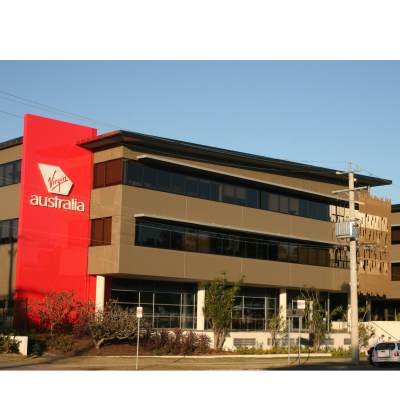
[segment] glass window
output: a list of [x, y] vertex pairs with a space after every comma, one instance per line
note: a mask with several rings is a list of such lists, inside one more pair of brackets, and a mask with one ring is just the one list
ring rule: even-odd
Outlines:
[[325, 249], [319, 249], [318, 252], [318, 265], [321, 266], [329, 266], [328, 263], [328, 251]]
[[280, 196], [280, 204], [279, 211], [282, 213], [289, 213], [289, 197], [281, 195]]
[[5, 164], [5, 185], [10, 185], [14, 183], [13, 178], [13, 163], [7, 163], [9, 164]]
[[21, 181], [21, 171], [22, 161], [20, 160], [14, 162], [14, 183], [20, 183]]
[[299, 251], [299, 261], [297, 261], [301, 264], [308, 264], [308, 248], [306, 247], [300, 246]]
[[178, 306], [181, 302], [181, 294], [171, 293], [157, 293], [156, 291], [155, 295], [154, 302], [160, 304], [178, 304]]
[[173, 316], [177, 317], [178, 322], [178, 326], [179, 326], [180, 306], [169, 305], [163, 304], [154, 304], [154, 311], [155, 315], [162, 316]]
[[170, 192], [171, 191], [172, 179], [172, 173], [167, 171], [159, 170], [158, 173], [158, 190]]
[[188, 251], [195, 251], [197, 250], [196, 239], [196, 230], [194, 229], [186, 229], [185, 242], [185, 250]]
[[198, 197], [204, 199], [210, 200], [211, 196], [211, 181], [202, 179], [199, 179], [199, 193]]
[[5, 171], [4, 165], [0, 165], [0, 187], [5, 186], [4, 175], [4, 169]]
[[97, 164], [94, 165], [94, 188], [97, 188], [104, 187], [105, 183], [105, 162]]
[[[152, 292], [147, 292], [141, 291], [140, 294], [140, 303], [153, 303], [153, 297], [154, 293]], [[152, 280], [151, 283], [153, 283]]]
[[211, 187], [211, 200], [216, 201], [221, 201], [221, 203], [223, 199], [222, 192], [223, 187], [222, 183], [214, 182], [212, 182]]
[[156, 233], [156, 247], [160, 248], [164, 248], [168, 249], [170, 246], [170, 239], [171, 227], [167, 225], [159, 224], [157, 224]]
[[255, 208], [259, 208], [259, 198], [260, 194], [259, 190], [251, 189], [248, 188], [247, 191], [247, 206], [250, 207]]
[[279, 210], [279, 195], [271, 193], [269, 193], [269, 200], [268, 198], [269, 205], [269, 209], [270, 211], [274, 211], [278, 212]]
[[290, 198], [289, 205], [289, 214], [294, 215], [299, 215], [299, 200], [295, 198]]
[[251, 258], [257, 258], [257, 239], [246, 239], [246, 257]]
[[185, 193], [185, 175], [178, 173], [173, 173], [172, 176], [172, 189], [173, 193], [181, 194], [184, 195]]
[[156, 224], [144, 222], [142, 224], [142, 245], [145, 246], [155, 247], [155, 242]]
[[329, 221], [329, 206], [326, 204], [319, 203], [318, 212], [318, 219], [325, 221]]
[[183, 228], [176, 227], [172, 226], [171, 229], [171, 249], [178, 250], [183, 250], [184, 248], [185, 229]]
[[118, 301], [128, 303], [138, 303], [139, 301], [139, 294], [138, 292], [130, 291], [118, 291], [112, 290], [111, 293], [111, 298], [114, 299], [118, 299]]
[[103, 241], [103, 232], [102, 234], [103, 226], [103, 220], [101, 219], [94, 219], [96, 220], [92, 220], [91, 245], [94, 246], [101, 246]]
[[124, 184], [141, 187], [143, 184], [143, 166], [140, 164], [136, 162], [132, 161], [125, 161], [124, 164]]
[[144, 169], [144, 187], [146, 188], [153, 189], [157, 189], [157, 169], [145, 166]]
[[3, 244], [10, 243], [10, 233], [11, 227], [10, 220], [5, 220], [0, 223], [1, 224], [0, 231], [0, 243]]
[[262, 194], [262, 209], [267, 210], [269, 210], [268, 203], [268, 192], [263, 191]]
[[115, 160], [107, 161], [106, 164], [105, 182], [105, 186], [110, 186], [120, 184], [122, 183], [122, 159], [117, 159]]
[[278, 242], [269, 241], [268, 244], [268, 260], [272, 260], [277, 261], [279, 252]]
[[14, 219], [10, 221], [12, 222], [11, 226], [11, 241], [13, 242], [17, 242], [18, 238], [18, 227], [19, 219]]
[[244, 297], [243, 300], [244, 303], [244, 307], [253, 308], [265, 308], [265, 298], [258, 298]]
[[224, 187], [224, 193], [223, 200], [225, 203], [234, 204], [235, 202], [235, 186], [227, 184], [224, 184], [223, 189]]
[[276, 307], [276, 299], [267, 299], [267, 304], [266, 308], [269, 309], [275, 309]]
[[309, 262], [307, 262], [311, 265], [317, 265], [317, 249], [313, 248], [309, 248], [308, 254], [308, 258]]
[[318, 217], [318, 203], [311, 201], [309, 201], [309, 217], [312, 218], [317, 219]]
[[183, 294], [182, 295], [182, 304], [184, 307], [188, 306], [192, 306], [196, 304], [195, 299], [195, 295], [193, 294], [189, 294], [185, 293]]
[[392, 244], [400, 244], [400, 227], [392, 227], [391, 231], [392, 233]]
[[300, 199], [299, 202], [299, 215], [303, 217], [308, 217], [309, 215], [309, 205], [307, 200]]
[[222, 254], [222, 235], [218, 233], [215, 233], [211, 232], [210, 235], [210, 253], [213, 254]]
[[283, 261], [287, 262], [289, 257], [289, 248], [288, 243], [284, 243], [280, 242], [279, 245], [279, 261]]
[[258, 244], [257, 258], [264, 259], [262, 260], [267, 260], [268, 258], [268, 243], [264, 241], [259, 241]]
[[187, 176], [186, 179], [186, 194], [187, 196], [198, 197], [198, 179], [193, 177]]
[[398, 263], [392, 263], [392, 281], [400, 281], [400, 264]]
[[297, 245], [290, 245], [289, 248], [289, 262], [293, 263], [297, 263], [298, 261], [298, 252], [299, 246]]
[[223, 239], [223, 253], [224, 255], [233, 256], [234, 252], [234, 239], [235, 239], [234, 235], [222, 235]]
[[112, 225], [112, 221], [111, 217], [107, 218], [104, 218], [103, 221], [103, 245], [110, 245], [111, 243], [111, 235]]
[[233, 250], [233, 255], [236, 257], [245, 257], [245, 240], [238, 236], [236, 236], [234, 237]]
[[242, 206], [246, 206], [246, 188], [236, 186], [236, 195], [235, 204], [238, 205]]
[[205, 253], [209, 253], [210, 240], [209, 236], [209, 232], [203, 231], [198, 231], [198, 252]]

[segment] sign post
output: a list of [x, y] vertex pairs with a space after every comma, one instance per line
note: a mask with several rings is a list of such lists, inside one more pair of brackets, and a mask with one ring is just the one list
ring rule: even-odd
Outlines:
[[290, 317], [288, 317], [288, 365], [290, 365]]
[[[300, 316], [299, 319], [299, 365], [300, 367], [301, 353], [301, 331], [300, 331], [302, 323], [302, 316]], [[305, 300], [298, 300], [297, 303], [297, 308], [300, 310], [302, 310], [302, 315], [304, 315], [305, 304]]]
[[138, 325], [137, 342], [137, 355], [136, 370], [138, 370], [138, 363], [139, 349], [139, 345], [140, 327], [140, 321], [142, 317], [142, 307], [137, 307], [137, 314], [136, 314], [138, 321]]

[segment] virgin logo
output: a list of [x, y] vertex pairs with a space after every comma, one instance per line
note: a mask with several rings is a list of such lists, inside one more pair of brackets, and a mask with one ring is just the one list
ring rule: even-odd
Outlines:
[[73, 184], [67, 176], [60, 167], [38, 163], [39, 167], [43, 177], [45, 183], [49, 193], [52, 193], [64, 195], [69, 195]]

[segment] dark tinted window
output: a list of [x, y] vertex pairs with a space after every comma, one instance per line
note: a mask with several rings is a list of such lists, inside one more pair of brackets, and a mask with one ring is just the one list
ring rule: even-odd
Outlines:
[[4, 177], [4, 172], [5, 168], [4, 165], [0, 165], [0, 187], [5, 186]]
[[114, 160], [108, 161], [106, 163], [105, 186], [109, 186], [119, 184], [123, 183], [122, 182], [122, 159], [118, 159]]
[[143, 185], [143, 166], [138, 163], [131, 161], [127, 161], [125, 162], [124, 163], [124, 183], [128, 185], [136, 186], [140, 186], [139, 187]]
[[289, 213], [289, 197], [280, 195], [280, 206], [279, 211], [283, 213]]
[[263, 259], [266, 260], [268, 259], [268, 243], [263, 241], [259, 241], [258, 244], [257, 254], [257, 258]]
[[236, 190], [235, 197], [236, 197], [235, 202], [236, 205], [246, 206], [246, 188], [236, 186]]
[[18, 227], [19, 219], [14, 219], [9, 221], [13, 222], [12, 223], [11, 226], [11, 241], [13, 242], [17, 242], [18, 238]]
[[289, 203], [289, 214], [294, 215], [299, 215], [299, 200], [294, 198], [290, 198]]
[[171, 230], [171, 249], [178, 250], [183, 250], [184, 248], [185, 233], [185, 229], [184, 228], [174, 227], [172, 225]]
[[155, 247], [156, 237], [156, 225], [151, 223], [143, 222], [142, 225], [142, 236], [141, 234], [142, 240], [142, 245], [145, 246]]
[[224, 255], [233, 256], [234, 252], [234, 242], [235, 236], [233, 235], [222, 235], [223, 237], [223, 253]]
[[218, 233], [210, 233], [210, 253], [213, 254], [222, 254], [222, 235]]
[[299, 260], [298, 262], [302, 264], [308, 264], [308, 248], [306, 247], [300, 246], [299, 251]]
[[209, 232], [205, 231], [198, 231], [198, 252], [205, 253], [209, 253], [210, 249], [209, 251], [210, 243]]
[[234, 256], [239, 257], [245, 257], [245, 239], [238, 236], [235, 236], [234, 241]]
[[317, 249], [311, 248], [309, 248], [308, 255], [308, 263], [312, 265], [317, 265]]
[[321, 266], [328, 266], [328, 251], [324, 249], [319, 249], [318, 252], [318, 265]]
[[202, 179], [199, 179], [199, 193], [198, 197], [204, 199], [210, 200], [211, 196], [211, 181]]
[[177, 173], [173, 173], [172, 176], [172, 189], [173, 193], [182, 194], [182, 195], [185, 194], [185, 175]]
[[226, 184], [224, 184], [223, 187], [224, 193], [223, 200], [225, 203], [234, 204], [235, 202], [235, 186]]
[[293, 263], [297, 263], [298, 261], [298, 254], [299, 246], [297, 245], [290, 245], [289, 248], [289, 262]]
[[251, 258], [257, 258], [257, 240], [255, 239], [246, 239], [246, 257]]
[[153, 189], [157, 189], [157, 169], [145, 166], [144, 169], [144, 187], [147, 188]]
[[318, 203], [311, 201], [309, 201], [309, 217], [312, 218], [317, 219], [318, 217]]
[[279, 250], [278, 242], [274, 242], [270, 241], [269, 243], [268, 241], [268, 260], [272, 260], [276, 261], [278, 260]]
[[112, 221], [111, 217], [107, 217], [109, 218], [105, 218], [92, 220], [91, 243], [92, 246], [111, 245], [111, 237]]
[[169, 248], [170, 246], [170, 236], [171, 230], [170, 232], [171, 227], [167, 225], [159, 224], [157, 224], [156, 231], [156, 247], [161, 248]]
[[309, 203], [307, 200], [299, 199], [299, 215], [303, 217], [308, 217], [309, 215]]
[[247, 206], [250, 207], [255, 208], [259, 208], [259, 199], [260, 193], [258, 190], [252, 189], [247, 189]]
[[392, 227], [392, 244], [400, 244], [400, 227]]
[[13, 177], [14, 163], [7, 163], [9, 164], [5, 164], [5, 175], [4, 179], [5, 181], [5, 185], [10, 185], [14, 183]]
[[194, 229], [186, 229], [185, 238], [185, 251], [197, 251], [197, 240], [196, 230]]
[[112, 225], [112, 221], [111, 217], [107, 218], [104, 218], [103, 221], [103, 245], [110, 245], [111, 243], [111, 235]]
[[223, 196], [222, 193], [223, 187], [222, 183], [214, 182], [212, 182], [211, 189], [211, 200], [216, 201], [221, 201], [223, 200]]
[[392, 281], [400, 281], [400, 263], [392, 263]]
[[11, 222], [10, 220], [6, 220], [1, 222], [0, 242], [0, 243], [5, 244], [10, 243], [10, 236], [11, 226]]
[[161, 191], [165, 191], [169, 192], [171, 191], [172, 179], [172, 174], [171, 172], [159, 170], [158, 173], [158, 189]]
[[269, 206], [269, 210], [272, 211], [278, 212], [279, 210], [279, 195], [271, 193], [269, 193], [269, 200], [268, 198]]
[[20, 160], [14, 162], [14, 183], [20, 183], [21, 181], [21, 171], [22, 161]]
[[264, 192], [264, 191], [261, 193], [262, 197], [262, 209], [267, 210], [269, 210], [268, 203], [268, 192]]
[[329, 221], [329, 206], [325, 204], [319, 203], [318, 208], [318, 218], [321, 220], [325, 221]]
[[103, 162], [104, 163], [95, 164], [94, 167], [94, 188], [97, 188], [104, 187], [105, 183], [105, 163]]
[[289, 248], [288, 243], [279, 243], [279, 261], [286, 261], [287, 263], [289, 256]]
[[186, 194], [187, 196], [198, 197], [198, 179], [196, 178], [187, 176], [186, 179]]

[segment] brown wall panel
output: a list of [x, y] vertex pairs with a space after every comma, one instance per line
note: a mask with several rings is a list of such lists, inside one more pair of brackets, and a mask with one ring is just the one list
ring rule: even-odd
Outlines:
[[22, 143], [21, 145], [15, 146], [1, 150], [0, 151], [0, 164], [4, 164], [10, 162], [22, 159]]
[[305, 285], [309, 287], [312, 286], [322, 290], [329, 290], [333, 289], [333, 277], [334, 269], [300, 264], [296, 265], [291, 263], [291, 274], [290, 287], [301, 287]]
[[93, 155], [93, 162], [94, 164], [110, 160], [121, 158], [123, 157], [123, 148], [122, 146], [118, 146], [113, 148], [102, 151], [96, 152]]
[[391, 216], [391, 222], [392, 226], [395, 225], [400, 225], [400, 213], [392, 213]]
[[[121, 205], [122, 193], [123, 185], [115, 185], [117, 186], [104, 187], [106, 188], [93, 189], [91, 192], [91, 198], [90, 217], [91, 219], [107, 217], [117, 215], [121, 215]], [[122, 215], [126, 214], [126, 210], [122, 210]], [[134, 212], [129, 213], [133, 216]]]
[[185, 253], [178, 251], [158, 249], [142, 247], [128, 246], [120, 246], [120, 253], [119, 272], [123, 274], [143, 275], [159, 277], [180, 278], [184, 278], [184, 263]]
[[246, 259], [242, 259], [242, 270], [245, 275], [246, 273], [245, 283], [249, 285], [255, 284], [258, 285], [268, 285], [284, 287], [288, 286], [290, 282], [290, 264], [271, 261], [267, 261]]
[[4, 244], [0, 245], [0, 299], [13, 299], [14, 295], [15, 287], [15, 279], [16, 267], [17, 251], [18, 243], [13, 243], [11, 244]]
[[392, 297], [392, 298], [396, 299], [400, 299], [400, 281], [396, 281], [391, 283]]
[[[0, 188], [0, 221], [5, 220], [17, 218], [19, 217], [20, 193], [21, 184], [15, 184], [7, 186]], [[30, 199], [29, 197], [23, 200], [28, 202]]]
[[395, 244], [397, 245], [391, 245], [391, 259], [392, 263], [395, 262], [400, 262], [400, 244]]
[[268, 232], [279, 233], [285, 235], [290, 235], [290, 215], [284, 214], [268, 211], [256, 209], [245, 207], [243, 207], [243, 228], [245, 229], [262, 231]]
[[207, 255], [196, 253], [185, 252], [185, 278], [202, 281], [211, 281], [216, 277], [221, 275], [222, 271], [227, 271], [227, 280], [232, 281], [240, 279], [241, 273], [241, 258], [228, 257], [215, 255]]

